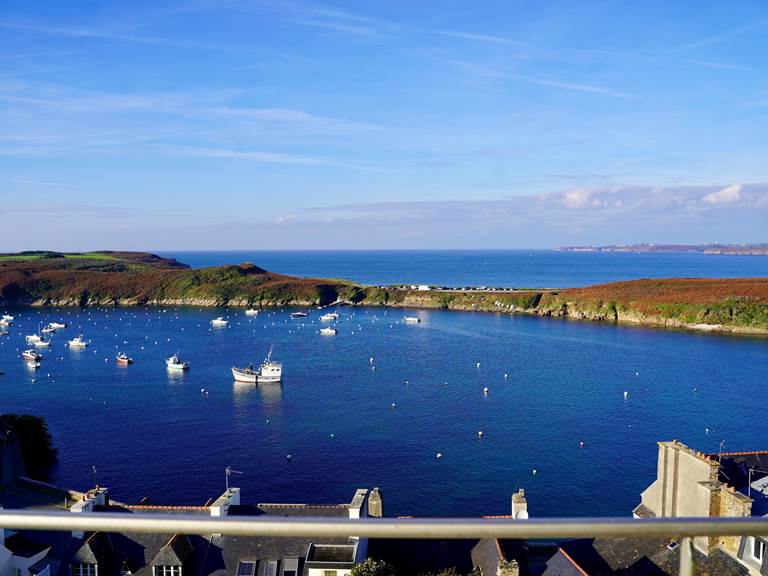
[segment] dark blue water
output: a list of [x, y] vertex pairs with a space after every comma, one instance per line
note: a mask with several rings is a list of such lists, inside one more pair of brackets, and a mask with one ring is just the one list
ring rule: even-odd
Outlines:
[[480, 250], [454, 251], [419, 250], [415, 251], [242, 251], [220, 252], [159, 252], [195, 267], [212, 266], [250, 261], [270, 271], [303, 277], [342, 278], [362, 283], [380, 285], [401, 283], [451, 286], [558, 287], [576, 287], [599, 283], [644, 278], [687, 277], [749, 277], [768, 276], [768, 257], [727, 255], [719, 256], [690, 253], [650, 254], [606, 253], [572, 253], [547, 250]]
[[[287, 311], [265, 312], [252, 321], [237, 310], [168, 309], [64, 310], [16, 308], [17, 322], [0, 342], [0, 411], [36, 413], [46, 418], [61, 454], [55, 482], [80, 489], [93, 482], [92, 465], [117, 500], [134, 501], [146, 495], [157, 503], [201, 503], [222, 492], [226, 465], [245, 473], [235, 477], [248, 501], [348, 502], [355, 487], [382, 487], [386, 514], [480, 515], [508, 513], [511, 492], [525, 487], [531, 513], [538, 516], [629, 515], [641, 492], [655, 477], [657, 441], [676, 438], [704, 451], [716, 451], [721, 440], [730, 451], [765, 448], [765, 384], [768, 379], [768, 341], [481, 313], [418, 311], [422, 324], [402, 325], [403, 310], [342, 309], [337, 337], [320, 337], [316, 310], [304, 321], [289, 320]], [[260, 361], [271, 343], [285, 367], [284, 385], [233, 385], [229, 366]], [[38, 373], [30, 372], [19, 357], [25, 335], [42, 323], [59, 318], [73, 326], [58, 334]], [[179, 348], [193, 368], [184, 375], [168, 375], [163, 360]], [[65, 349], [64, 341], [82, 331], [93, 346], [79, 352]], [[137, 362], [126, 369], [115, 366], [114, 355], [118, 349], [127, 351]], [[209, 320], [220, 314], [231, 317], [230, 328], [210, 329]]]

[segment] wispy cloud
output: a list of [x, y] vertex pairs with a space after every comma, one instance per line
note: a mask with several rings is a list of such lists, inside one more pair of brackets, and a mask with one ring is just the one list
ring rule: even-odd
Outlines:
[[265, 108], [231, 107], [222, 106], [209, 109], [211, 113], [216, 115], [249, 120], [282, 124], [300, 127], [313, 131], [317, 131], [325, 133], [348, 133], [365, 132], [381, 130], [382, 127], [371, 124], [359, 123], [337, 118], [318, 115], [300, 110], [285, 108]]
[[755, 71], [755, 68], [748, 66], [724, 62], [714, 62], [695, 59], [687, 59], [686, 62], [694, 65], [713, 69], [739, 71]]
[[249, 160], [261, 163], [276, 164], [309, 165], [333, 165], [337, 163], [334, 160], [281, 153], [261, 151], [249, 150], [219, 149], [221, 148], [167, 147], [163, 149], [172, 154], [184, 156], [215, 158], [225, 158]]
[[761, 18], [744, 25], [720, 31], [683, 45], [678, 47], [675, 51], [690, 51], [710, 45], [717, 44], [760, 28], [768, 24], [768, 18]]
[[237, 46], [219, 42], [211, 43], [175, 38], [137, 35], [104, 28], [91, 28], [75, 26], [51, 26], [25, 22], [9, 21], [0, 21], [0, 29], [12, 30], [65, 38], [92, 40], [101, 40], [139, 44], [158, 45], [187, 49], [198, 49], [216, 51], [232, 51], [263, 54], [269, 51], [246, 46]]
[[481, 76], [489, 78], [513, 80], [529, 84], [566, 90], [599, 94], [620, 98], [629, 98], [634, 97], [630, 94], [619, 91], [603, 86], [577, 82], [572, 82], [556, 79], [533, 76], [488, 67], [471, 62], [456, 60], [448, 60], [447, 62], [460, 67], [470, 74]]
[[466, 40], [496, 44], [507, 45], [520, 45], [520, 43], [509, 37], [462, 31], [450, 30], [427, 30], [431, 34]]

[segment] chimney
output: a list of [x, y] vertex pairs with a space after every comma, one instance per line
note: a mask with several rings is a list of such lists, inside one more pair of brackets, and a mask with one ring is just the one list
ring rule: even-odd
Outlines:
[[512, 503], [511, 508], [511, 514], [514, 519], [522, 519], [520, 520], [528, 519], [527, 501], [525, 497], [524, 489], [521, 488], [517, 493], [513, 494], [511, 499]]
[[357, 489], [353, 498], [349, 505], [349, 519], [359, 519], [367, 516], [367, 511], [365, 507], [366, 501], [368, 494], [368, 490], [363, 488]]
[[[91, 513], [96, 505], [104, 505], [108, 504], [108, 489], [100, 487], [97, 485], [95, 489], [89, 491], [83, 495], [83, 499], [70, 507], [70, 512], [75, 513]], [[72, 531], [72, 538], [83, 538], [85, 533], [81, 531]]]
[[227, 516], [230, 506], [235, 505], [235, 506], [240, 504], [240, 488], [228, 488], [210, 507], [210, 515], [213, 517]]
[[374, 487], [369, 496], [368, 503], [368, 516], [371, 517], [381, 518], [383, 515], [383, 505], [382, 496], [380, 491], [378, 487]]

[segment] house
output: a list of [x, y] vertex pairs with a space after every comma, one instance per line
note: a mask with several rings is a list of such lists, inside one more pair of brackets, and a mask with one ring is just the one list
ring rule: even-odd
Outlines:
[[[167, 534], [134, 534], [91, 532], [56, 532], [25, 530], [1, 530], [0, 535], [0, 576], [347, 576], [355, 565], [367, 557], [367, 538], [244, 537], [215, 534], [199, 535]], [[57, 509], [82, 514], [97, 514], [105, 512], [132, 514], [176, 514], [210, 516], [249, 516], [361, 518], [367, 516], [369, 490], [358, 488], [349, 504], [323, 504], [264, 503], [251, 505], [241, 503], [239, 488], [229, 488], [217, 500], [202, 506], [167, 506], [144, 503], [132, 505], [110, 501], [108, 489], [98, 487], [84, 494], [76, 501], [72, 500], [72, 493], [38, 483], [30, 486], [18, 481], [15, 487], [0, 491], [0, 501], [8, 502], [16, 496], [27, 494], [28, 498], [42, 497], [37, 507], [52, 507], [49, 496], [60, 502]], [[22, 506], [30, 501], [16, 500]]]
[[[657, 478], [641, 495], [641, 501], [632, 513], [635, 518], [690, 517], [745, 517], [768, 514], [768, 451], [704, 454], [674, 440], [658, 443]], [[547, 562], [544, 576], [623, 575], [677, 575], [683, 544], [675, 539], [597, 538], [567, 541], [559, 544], [556, 551]], [[699, 576], [731, 576], [751, 574], [768, 574], [768, 557], [765, 538], [720, 536], [716, 537], [697, 537], [692, 540], [692, 559]]]

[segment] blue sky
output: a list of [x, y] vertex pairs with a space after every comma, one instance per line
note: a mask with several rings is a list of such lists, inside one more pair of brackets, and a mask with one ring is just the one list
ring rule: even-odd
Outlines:
[[0, 250], [37, 249], [524, 248], [579, 244], [650, 242], [768, 241], [768, 4], [761, 0], [732, 3], [691, 1], [314, 2], [226, 0], [100, 2], [4, 0], [0, 10]]

